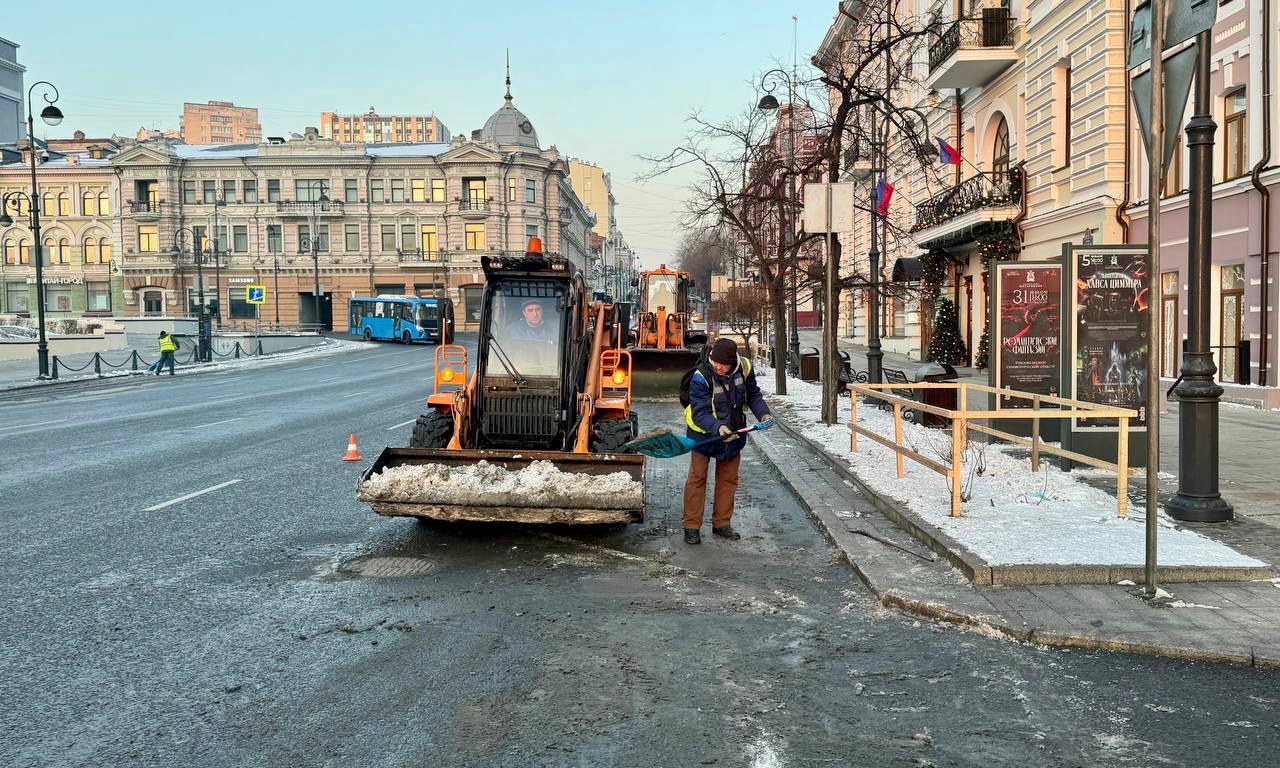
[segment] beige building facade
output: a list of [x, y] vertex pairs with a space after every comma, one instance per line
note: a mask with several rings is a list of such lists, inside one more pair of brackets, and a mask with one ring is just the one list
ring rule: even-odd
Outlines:
[[239, 144], [256, 143], [262, 140], [262, 129], [256, 108], [239, 106], [227, 101], [210, 101], [204, 104], [184, 103], [180, 123], [180, 133], [183, 141], [189, 144]]
[[448, 143], [451, 139], [450, 131], [435, 114], [403, 116], [399, 115], [380, 115], [372, 106], [366, 114], [343, 115], [332, 112], [321, 112], [319, 128], [321, 138], [350, 143]]

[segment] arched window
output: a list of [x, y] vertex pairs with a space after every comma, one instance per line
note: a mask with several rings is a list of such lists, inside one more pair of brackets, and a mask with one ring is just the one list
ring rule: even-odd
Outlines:
[[99, 263], [99, 248], [97, 238], [89, 237], [84, 240], [83, 249], [84, 263], [89, 264], [95, 264]]
[[1002, 115], [996, 127], [994, 138], [992, 157], [992, 166], [993, 180], [997, 183], [1003, 183], [1008, 177], [1010, 169], [1010, 147], [1008, 125], [1006, 120]]
[[19, 264], [24, 265], [28, 265], [30, 262], [30, 248], [29, 241], [22, 239], [19, 242]]
[[58, 202], [58, 212], [60, 216], [69, 216], [71, 213], [69, 195], [64, 192], [59, 193], [57, 198]]
[[8, 265], [17, 265], [17, 249], [15, 241], [11, 238], [4, 240], [3, 249], [4, 263]]
[[53, 263], [55, 245], [55, 240], [51, 237], [46, 237], [40, 252], [40, 256], [43, 264], [49, 264]]
[[52, 217], [56, 214], [57, 206], [57, 199], [55, 194], [51, 192], [46, 192], [41, 199], [41, 215], [48, 217]]
[[58, 243], [58, 251], [57, 253], [58, 263], [63, 264], [70, 264], [70, 253], [69, 240], [66, 238], [61, 238]]
[[85, 216], [94, 216], [98, 215], [98, 200], [97, 193], [90, 191], [85, 191], [82, 196], [82, 214]]
[[105, 237], [101, 237], [99, 241], [100, 263], [106, 264], [110, 262], [111, 258], [111, 246], [110, 241]]
[[99, 214], [103, 216], [107, 216], [111, 214], [109, 193], [105, 190], [98, 193], [98, 204]]

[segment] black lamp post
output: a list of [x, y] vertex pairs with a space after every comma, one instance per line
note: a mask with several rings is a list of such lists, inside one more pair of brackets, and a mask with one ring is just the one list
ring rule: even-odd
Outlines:
[[49, 374], [49, 360], [45, 321], [45, 299], [43, 277], [43, 258], [40, 221], [39, 216], [40, 200], [36, 172], [37, 167], [33, 116], [31, 110], [33, 91], [39, 86], [46, 86], [54, 93], [51, 99], [48, 90], [41, 93], [46, 105], [41, 112], [42, 121], [51, 126], [59, 125], [65, 116], [54, 104], [60, 98], [56, 87], [47, 81], [38, 81], [28, 88], [27, 107], [28, 146], [30, 152], [31, 190], [29, 194], [18, 192], [9, 193], [0, 199], [0, 227], [12, 226], [13, 222], [8, 210], [20, 211], [19, 200], [26, 199], [29, 207], [29, 223], [33, 234], [36, 258], [38, 342], [37, 351], [39, 379], [47, 378]]
[[318, 230], [320, 209], [328, 210], [329, 199], [325, 193], [326, 185], [323, 180], [312, 180], [305, 187], [308, 191], [308, 197], [312, 196], [312, 190], [318, 187], [320, 191], [320, 195], [311, 201], [312, 211], [311, 210], [309, 236], [300, 242], [300, 250], [309, 250], [313, 260], [313, 303], [317, 327], [321, 324], [320, 317], [321, 294], [319, 279], [319, 243]]
[[214, 202], [212, 236], [206, 244], [212, 257], [215, 269], [215, 285], [214, 316], [218, 329], [222, 328], [220, 264], [223, 252], [219, 228], [219, 209], [225, 207], [226, 203], [224, 198], [216, 198]]
[[[770, 78], [786, 80], [789, 95], [787, 137], [789, 166], [795, 165], [795, 74], [794, 70], [789, 73], [778, 68], [765, 73], [761, 81], [761, 89], [767, 93], [759, 101], [758, 108], [763, 111], [775, 111], [781, 107], [773, 93], [774, 85], [767, 82]], [[800, 351], [798, 337], [797, 308], [797, 277], [799, 256], [797, 248], [792, 260], [789, 314], [790, 335], [787, 370], [793, 375], [798, 375]], [[788, 219], [784, 205], [779, 222], [779, 237], [789, 248], [794, 245], [794, 226]], [[788, 204], [793, 204], [796, 197], [794, 167], [790, 167], [787, 172]]]
[[204, 292], [203, 277], [203, 248], [201, 243], [197, 242], [193, 230], [187, 227], [182, 227], [175, 230], [173, 245], [175, 261], [181, 261], [186, 252], [187, 240], [191, 241], [190, 255], [197, 268], [197, 300], [199, 305], [198, 324], [198, 338], [197, 356], [200, 362], [208, 362], [211, 358], [210, 352], [211, 346], [210, 331], [207, 319], [207, 310]]

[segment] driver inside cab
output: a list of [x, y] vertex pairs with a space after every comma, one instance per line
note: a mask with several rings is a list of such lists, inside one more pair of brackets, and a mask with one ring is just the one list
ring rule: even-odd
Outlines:
[[546, 319], [543, 304], [536, 299], [528, 299], [521, 304], [521, 314], [511, 325], [508, 330], [508, 338], [514, 341], [528, 341], [551, 342], [556, 341], [558, 329]]

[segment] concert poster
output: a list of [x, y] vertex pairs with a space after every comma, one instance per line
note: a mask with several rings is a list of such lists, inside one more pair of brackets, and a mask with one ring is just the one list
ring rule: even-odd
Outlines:
[[[997, 369], [997, 386], [1040, 395], [1059, 396], [1062, 333], [1061, 324], [1062, 266], [1055, 264], [1027, 264], [1012, 263], [997, 265], [999, 286], [999, 339]], [[1003, 397], [1001, 408], [1031, 408], [1031, 400]]]
[[[1151, 352], [1147, 314], [1150, 310], [1148, 256], [1145, 251], [1076, 250], [1075, 255], [1075, 325], [1073, 398], [1093, 403], [1136, 410], [1140, 416], [1130, 422], [1131, 428], [1146, 428], [1147, 379], [1146, 374], [1147, 359]], [[1074, 425], [1074, 430], [1115, 431], [1116, 419], [1082, 419]]]

